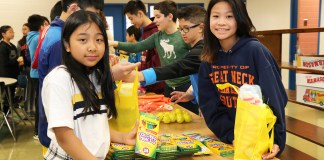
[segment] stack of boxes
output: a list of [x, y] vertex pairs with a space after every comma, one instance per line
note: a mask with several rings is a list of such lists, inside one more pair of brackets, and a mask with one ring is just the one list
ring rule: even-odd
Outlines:
[[[324, 74], [302, 73], [297, 73], [296, 76], [296, 100], [299, 102], [319, 107], [324, 107]], [[297, 67], [300, 68], [305, 68], [315, 70], [319, 70], [324, 72], [324, 56], [298, 56], [297, 61]]]

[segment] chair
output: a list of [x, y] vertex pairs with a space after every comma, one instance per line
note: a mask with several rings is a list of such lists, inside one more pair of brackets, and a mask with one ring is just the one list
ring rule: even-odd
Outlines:
[[16, 140], [16, 138], [15, 138], [13, 130], [12, 130], [7, 118], [7, 115], [9, 114], [7, 114], [2, 111], [3, 107], [4, 100], [2, 100], [6, 97], [7, 99], [5, 87], [5, 83], [4, 82], [0, 82], [0, 107], [1, 107], [0, 111], [1, 117], [2, 115], [4, 120], [1, 122], [0, 129], [0, 131], [4, 123], [4, 121], [7, 125], [14, 140], [15, 142]]
[[[24, 117], [33, 125], [32, 120], [31, 122], [30, 118], [26, 112], [24, 105], [28, 100], [28, 96], [27, 98], [28, 92], [28, 79], [26, 75], [19, 75], [17, 79], [17, 85], [15, 99], [18, 99], [18, 102], [16, 102], [18, 106], [18, 109], [20, 109]], [[15, 108], [14, 110], [18, 116], [21, 120], [24, 120], [19, 114], [17, 110]], [[27, 124], [24, 121], [22, 122], [25, 124]], [[17, 93], [18, 89], [20, 91]]]

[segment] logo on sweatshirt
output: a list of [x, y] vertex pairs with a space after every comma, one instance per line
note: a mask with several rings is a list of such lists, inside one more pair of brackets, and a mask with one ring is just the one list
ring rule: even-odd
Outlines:
[[164, 50], [164, 54], [163, 58], [165, 58], [170, 59], [173, 55], [173, 59], [176, 59], [176, 55], [174, 50], [174, 46], [169, 44], [168, 45], [169, 39], [165, 40], [167, 39], [161, 39], [160, 42], [160, 44]]

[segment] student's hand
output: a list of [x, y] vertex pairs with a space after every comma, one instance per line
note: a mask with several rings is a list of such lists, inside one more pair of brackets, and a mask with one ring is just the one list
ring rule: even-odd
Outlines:
[[24, 61], [22, 56], [19, 56], [17, 59], [18, 62], [20, 63]]
[[124, 79], [123, 77], [123, 82], [127, 82], [130, 83], [134, 82], [134, 81], [136, 74], [138, 71], [134, 70], [132, 70], [127, 76], [126, 75]]
[[262, 157], [263, 160], [268, 160], [272, 159], [277, 155], [280, 150], [279, 146], [276, 144], [274, 144], [273, 147], [272, 151], [268, 153], [263, 154]]
[[125, 134], [123, 140], [124, 138], [124, 144], [131, 145], [135, 145], [136, 141], [136, 137], [137, 131], [139, 125], [139, 121], [137, 120], [135, 125], [133, 129], [129, 132]]
[[135, 70], [133, 70], [128, 76], [123, 79], [124, 82], [134, 82], [134, 80], [137, 73], [138, 75], [138, 81], [141, 82], [145, 81], [144, 74], [143, 76], [142, 72], [139, 72]]
[[186, 102], [187, 102], [195, 98], [194, 97], [194, 96], [188, 93], [179, 91], [174, 91], [169, 95], [171, 95], [171, 99], [169, 100], [174, 101], [176, 101], [173, 103]]
[[121, 62], [111, 67], [111, 71], [113, 76], [113, 80], [115, 81], [119, 80], [123, 80], [124, 82], [124, 79], [128, 78], [129, 74], [137, 67], [139, 67], [140, 63], [141, 62], [133, 63], [125, 62]]
[[114, 54], [109, 54], [109, 61], [111, 65], [112, 66], [113, 66], [118, 63], [119, 63], [119, 59], [118, 56], [117, 56]]
[[18, 64], [19, 66], [23, 66], [24, 64], [24, 60], [22, 56], [19, 56], [17, 59]]
[[68, 6], [67, 12], [70, 14], [71, 14], [79, 10], [80, 10], [80, 8], [77, 3], [72, 3], [72, 4]]
[[109, 46], [118, 47], [118, 41], [108, 40], [108, 44]]

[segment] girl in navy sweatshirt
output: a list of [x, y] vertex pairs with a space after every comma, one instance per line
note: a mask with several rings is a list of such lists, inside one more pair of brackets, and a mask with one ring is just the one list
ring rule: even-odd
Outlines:
[[211, 0], [208, 7], [207, 13], [205, 35], [205, 45], [201, 56], [202, 62], [200, 66], [198, 80], [199, 96], [200, 108], [208, 126], [222, 142], [233, 143], [234, 137], [234, 129], [237, 99], [238, 95], [231, 90], [227, 92], [219, 90], [215, 85], [219, 83], [230, 83], [239, 87], [244, 84], [259, 85], [263, 94], [264, 102], [268, 104], [277, 118], [275, 126], [274, 145], [272, 151], [261, 156], [264, 159], [270, 159], [281, 154], [285, 146], [286, 137], [285, 113], [284, 108], [287, 102], [287, 96], [282, 82], [279, 68], [269, 50], [264, 46], [255, 38], [251, 34], [255, 29], [249, 17], [244, 3], [240, 0]]

